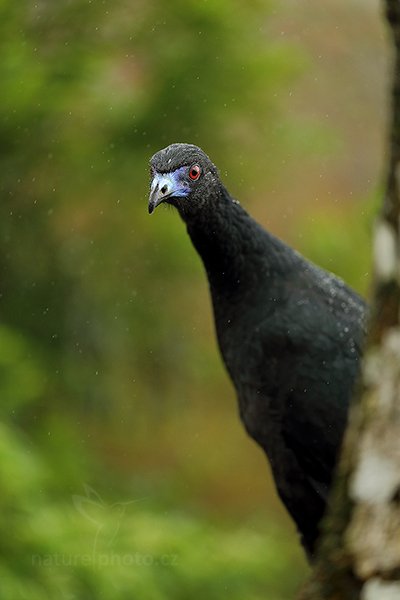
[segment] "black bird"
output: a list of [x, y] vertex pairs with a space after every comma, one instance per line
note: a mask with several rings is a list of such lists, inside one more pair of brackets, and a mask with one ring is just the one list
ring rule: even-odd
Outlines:
[[237, 392], [240, 415], [247, 431], [264, 450], [270, 462], [279, 495], [298, 527], [307, 555], [313, 556], [337, 457], [346, 423], [348, 407], [358, 370], [365, 330], [366, 306], [363, 300], [337, 277], [317, 267], [264, 229], [232, 198], [221, 182], [216, 167], [200, 148], [189, 144], [173, 144], [153, 155], [151, 162], [151, 182], [149, 213], [164, 202], [175, 206], [186, 225], [188, 233], [204, 264], [211, 293], [217, 337], [224, 362]]

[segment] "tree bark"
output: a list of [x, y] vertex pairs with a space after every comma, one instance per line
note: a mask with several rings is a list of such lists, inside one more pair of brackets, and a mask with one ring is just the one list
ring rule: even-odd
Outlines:
[[390, 33], [394, 43], [394, 57], [391, 114], [389, 128], [388, 161], [384, 200], [374, 229], [374, 287], [369, 334], [364, 354], [360, 380], [351, 410], [336, 481], [312, 576], [299, 595], [299, 600], [400, 600], [400, 193], [400, 0], [385, 0], [384, 5]]

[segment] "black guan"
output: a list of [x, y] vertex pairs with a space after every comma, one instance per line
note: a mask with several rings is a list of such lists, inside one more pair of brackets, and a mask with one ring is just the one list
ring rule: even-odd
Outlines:
[[177, 208], [195, 248], [202, 259], [208, 278], [220, 351], [237, 393], [240, 415], [248, 433], [264, 450], [270, 462], [278, 493], [298, 528], [307, 554], [313, 556], [341, 442], [346, 424], [349, 403], [358, 371], [364, 337], [367, 307], [361, 297], [337, 277], [312, 264], [297, 252], [262, 228], [229, 194], [220, 180], [216, 167], [201, 149], [191, 144], [173, 144], [153, 155], [151, 162], [150, 214], [161, 202], [169, 203]]

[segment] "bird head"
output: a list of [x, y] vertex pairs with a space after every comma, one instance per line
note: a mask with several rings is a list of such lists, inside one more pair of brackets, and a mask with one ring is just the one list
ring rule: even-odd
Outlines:
[[189, 217], [198, 213], [217, 189], [219, 185], [219, 179], [217, 169], [206, 154], [198, 147], [194, 145], [181, 143], [175, 143], [157, 152], [150, 160], [151, 177], [148, 209], [150, 214], [162, 203], [167, 203], [175, 206], [184, 217]]

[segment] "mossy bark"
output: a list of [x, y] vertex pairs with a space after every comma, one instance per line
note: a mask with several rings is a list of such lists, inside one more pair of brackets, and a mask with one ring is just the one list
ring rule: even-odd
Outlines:
[[385, 194], [374, 232], [374, 289], [369, 334], [364, 355], [360, 382], [356, 391], [340, 460], [337, 477], [324, 527], [312, 576], [298, 595], [300, 600], [400, 600], [400, 193], [400, 0], [385, 0], [384, 6], [394, 46], [392, 113], [389, 129], [388, 158]]

